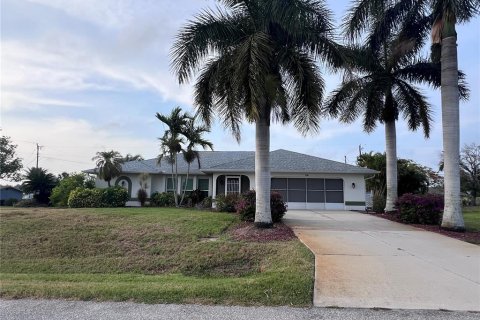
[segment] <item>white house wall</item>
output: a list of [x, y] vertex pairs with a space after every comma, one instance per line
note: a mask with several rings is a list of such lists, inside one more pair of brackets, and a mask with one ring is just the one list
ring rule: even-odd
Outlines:
[[[292, 202], [288, 203], [289, 209], [332, 210], [365, 210], [365, 197], [366, 191], [364, 174], [288, 174], [272, 173], [272, 178], [315, 178], [338, 179], [342, 179], [344, 183], [344, 203], [298, 203]], [[254, 173], [231, 172], [227, 173], [215, 173], [210, 176], [204, 175], [190, 175], [194, 180], [194, 189], [198, 187], [197, 180], [200, 177], [209, 179], [209, 195], [215, 198], [216, 190], [216, 179], [221, 175], [246, 175], [250, 180], [250, 188], [255, 190], [255, 177]], [[150, 195], [155, 192], [165, 192], [166, 184], [166, 179], [170, 175], [156, 174], [151, 174], [148, 183], [147, 194]], [[132, 187], [131, 198], [136, 200], [138, 191], [140, 187], [139, 180], [139, 174], [134, 174], [126, 173], [121, 175], [129, 178], [132, 183]], [[106, 182], [97, 178], [95, 187], [104, 188], [108, 186]], [[129, 201], [127, 205], [137, 205], [139, 201]], [[111, 185], [114, 186], [118, 176], [112, 180]], [[181, 176], [180, 175], [177, 185], [180, 189]], [[356, 188], [351, 187], [353, 182]]]

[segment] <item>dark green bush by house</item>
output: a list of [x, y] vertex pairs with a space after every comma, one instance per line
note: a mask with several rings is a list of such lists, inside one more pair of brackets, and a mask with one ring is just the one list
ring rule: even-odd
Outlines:
[[[256, 205], [256, 193], [253, 189], [242, 194], [240, 199], [236, 202], [236, 210], [239, 215], [243, 221], [254, 221], [255, 217]], [[280, 222], [285, 214], [287, 210], [286, 204], [283, 200], [282, 196], [276, 192], [271, 193], [270, 201], [272, 220], [274, 222]]]
[[128, 193], [124, 188], [118, 187], [112, 187], [103, 189], [96, 188], [92, 189], [80, 188], [73, 190], [70, 194], [68, 201], [68, 206], [72, 208], [95, 207], [124, 207], [129, 198]]
[[150, 204], [151, 206], [162, 207], [175, 207], [175, 203], [174, 194], [172, 193], [163, 192], [161, 193], [156, 192], [151, 195], [150, 200]]
[[398, 211], [398, 215], [399, 219], [406, 223], [432, 225], [440, 225], [444, 203], [443, 196], [432, 194], [419, 195], [413, 194], [405, 194], [399, 198], [396, 203], [396, 208]]
[[103, 189], [101, 189], [102, 191], [102, 202], [101, 200], [102, 207], [124, 207], [126, 203], [129, 199], [129, 196], [127, 190], [119, 186], [115, 186], [117, 187], [111, 187]]
[[12, 206], [16, 204], [19, 200], [15, 198], [10, 198], [3, 201], [2, 205], [7, 206]]
[[90, 178], [81, 172], [80, 174], [75, 174], [69, 175], [59, 181], [58, 185], [54, 187], [50, 196], [50, 201], [53, 206], [65, 207], [68, 206], [68, 199], [71, 192], [77, 188], [82, 188], [93, 189], [95, 186], [93, 179]]

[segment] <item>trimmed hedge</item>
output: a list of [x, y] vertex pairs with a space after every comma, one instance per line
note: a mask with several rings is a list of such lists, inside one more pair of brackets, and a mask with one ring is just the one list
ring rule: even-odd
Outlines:
[[405, 223], [431, 225], [439, 225], [441, 222], [444, 203], [443, 196], [439, 195], [431, 194], [420, 195], [408, 193], [401, 196], [397, 201], [395, 205], [396, 206], [398, 218]]
[[[240, 199], [237, 202], [235, 207], [237, 212], [240, 216], [243, 221], [254, 221], [255, 217], [256, 205], [256, 194], [255, 190], [251, 190], [242, 194]], [[271, 193], [270, 201], [272, 221], [275, 222], [280, 222], [285, 214], [287, 210], [287, 206], [280, 194], [276, 192]]]
[[97, 188], [92, 189], [80, 188], [76, 188], [75, 190], [71, 191], [68, 200], [68, 206], [71, 208], [83, 208], [106, 207], [124, 207], [129, 198], [128, 193], [124, 188], [120, 187], [112, 187], [103, 189]]

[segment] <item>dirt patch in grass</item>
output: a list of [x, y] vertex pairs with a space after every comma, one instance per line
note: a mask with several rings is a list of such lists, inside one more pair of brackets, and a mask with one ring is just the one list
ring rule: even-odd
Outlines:
[[[480, 245], [480, 232], [476, 231], [472, 231], [458, 232], [445, 230], [440, 228], [440, 226], [434, 225], [410, 224], [408, 224], [414, 227], [441, 234], [450, 237], [460, 240], [475, 244]], [[400, 223], [405, 224], [401, 221], [394, 215], [390, 214], [382, 213], [367, 212], [368, 214]]]
[[255, 227], [253, 223], [249, 222], [244, 222], [237, 225], [231, 230], [229, 232], [232, 238], [238, 241], [263, 242], [276, 241], [289, 241], [295, 239], [296, 237], [293, 231], [289, 227], [282, 223], [276, 223], [272, 228], [266, 229], [260, 229]]

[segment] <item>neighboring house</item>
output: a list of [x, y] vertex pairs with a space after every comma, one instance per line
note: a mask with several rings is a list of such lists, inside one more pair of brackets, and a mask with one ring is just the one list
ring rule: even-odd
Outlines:
[[23, 192], [20, 190], [14, 187], [10, 186], [1, 186], [0, 189], [0, 205], [4, 205], [6, 200], [13, 199], [17, 201], [21, 200], [22, 198]]
[[[361, 210], [365, 209], [365, 177], [378, 172], [373, 170], [346, 164], [300, 153], [280, 149], [270, 152], [270, 160], [272, 181], [271, 186], [272, 190], [280, 193], [288, 204], [288, 208], [293, 209]], [[239, 193], [255, 188], [255, 153], [244, 151], [200, 151], [200, 168], [196, 160], [191, 166], [189, 179], [186, 183], [187, 191], [198, 189], [215, 199], [218, 194]], [[128, 191], [132, 201], [136, 201], [136, 195], [139, 188], [139, 174], [148, 173], [149, 177], [147, 193], [151, 194], [155, 192], [173, 192], [174, 188], [171, 165], [164, 159], [159, 166], [156, 159], [126, 162], [122, 166], [122, 174], [112, 180], [113, 184], [125, 187]], [[180, 154], [178, 160], [178, 172], [180, 176], [177, 184], [178, 194], [185, 183], [187, 169], [187, 165]], [[107, 187], [107, 182], [97, 178], [95, 183], [99, 187]], [[95, 169], [83, 171], [95, 174]], [[135, 205], [135, 202], [130, 202], [126, 205]]]

